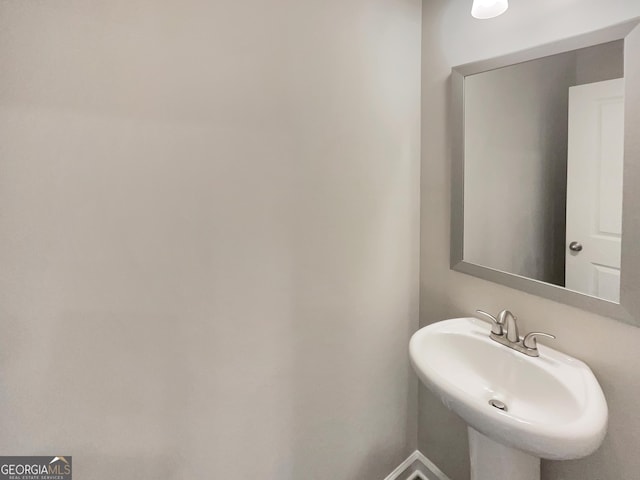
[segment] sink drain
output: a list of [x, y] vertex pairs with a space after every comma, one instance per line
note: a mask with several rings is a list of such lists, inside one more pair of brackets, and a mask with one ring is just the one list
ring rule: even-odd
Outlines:
[[495, 408], [496, 408], [503, 411], [508, 411], [507, 405], [501, 401], [496, 399], [490, 399], [488, 403]]

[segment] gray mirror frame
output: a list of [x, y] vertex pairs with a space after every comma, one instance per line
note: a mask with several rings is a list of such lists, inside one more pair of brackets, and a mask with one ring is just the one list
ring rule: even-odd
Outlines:
[[[507, 55], [454, 67], [451, 74], [452, 98], [452, 138], [451, 233], [450, 265], [452, 270], [468, 274], [532, 294], [620, 320], [640, 327], [640, 229], [640, 17], [635, 19], [600, 30]], [[531, 60], [621, 39], [625, 39], [624, 56], [625, 80], [625, 133], [623, 199], [623, 225], [622, 240], [620, 304], [608, 301], [551, 284], [463, 261], [464, 229], [464, 80], [466, 76]]]

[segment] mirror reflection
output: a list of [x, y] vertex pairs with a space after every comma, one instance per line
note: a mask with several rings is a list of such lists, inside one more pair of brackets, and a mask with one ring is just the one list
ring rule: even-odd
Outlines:
[[464, 80], [464, 261], [556, 285], [615, 302], [619, 302], [624, 125], [624, 41], [620, 40], [466, 76]]

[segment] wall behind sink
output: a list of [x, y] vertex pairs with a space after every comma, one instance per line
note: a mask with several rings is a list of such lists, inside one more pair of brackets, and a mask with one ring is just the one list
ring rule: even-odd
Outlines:
[[78, 479], [254, 479], [274, 480], [383, 478], [416, 447], [415, 380], [407, 362], [407, 340], [418, 324], [420, 54], [421, 0], [273, 0], [159, 1], [143, 0], [1, 0], [0, 15], [0, 455], [72, 454]]
[[[559, 337], [554, 343], [558, 348], [587, 362], [593, 369], [603, 387], [610, 409], [609, 432], [601, 449], [586, 459], [564, 462], [543, 462], [542, 480], [629, 480], [638, 478], [640, 463], [637, 447], [640, 443], [640, 410], [636, 401], [640, 396], [640, 377], [637, 364], [640, 341], [640, 329], [449, 270], [449, 231], [450, 161], [448, 145], [447, 103], [450, 95], [448, 79], [452, 66], [511, 52], [611, 25], [640, 15], [640, 2], [633, 0], [602, 1], [598, 0], [557, 0], [513, 1], [506, 15], [487, 21], [477, 21], [470, 16], [471, 0], [425, 0], [423, 7], [422, 152], [421, 324], [425, 325], [438, 320], [472, 314], [476, 308], [495, 311], [508, 307], [518, 314], [523, 329], [552, 332]], [[464, 424], [447, 410], [427, 391], [421, 388], [419, 403], [419, 448], [454, 480], [467, 480], [469, 476], [466, 429]]]

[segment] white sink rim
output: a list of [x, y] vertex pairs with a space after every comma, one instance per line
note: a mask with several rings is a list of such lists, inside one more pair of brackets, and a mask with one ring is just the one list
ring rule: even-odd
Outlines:
[[[410, 358], [414, 369], [423, 383], [442, 400], [444, 404], [465, 420], [470, 426], [491, 438], [508, 446], [516, 448], [541, 458], [560, 460], [580, 458], [593, 453], [600, 445], [606, 433], [608, 412], [605, 397], [599, 384], [589, 367], [581, 361], [543, 345], [539, 345], [540, 357], [529, 357], [489, 339], [490, 328], [488, 323], [475, 318], [457, 318], [434, 323], [417, 331], [412, 337], [410, 343]], [[432, 365], [437, 356], [425, 350], [425, 345], [436, 339], [435, 335], [461, 335], [498, 349], [500, 355], [515, 362], [539, 369], [552, 376], [572, 391], [583, 388], [584, 396], [573, 393], [580, 410], [571, 421], [562, 422], [533, 420], [519, 417], [512, 412], [504, 412], [488, 405], [487, 398], [465, 391], [464, 385], [458, 385], [447, 377], [447, 364]]]

